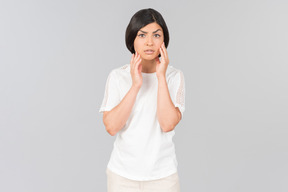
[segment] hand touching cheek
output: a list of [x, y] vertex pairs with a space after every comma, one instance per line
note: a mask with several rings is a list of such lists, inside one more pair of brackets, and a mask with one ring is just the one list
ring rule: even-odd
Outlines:
[[142, 60], [140, 55], [136, 50], [135, 55], [133, 53], [130, 62], [130, 72], [132, 79], [132, 86], [139, 88], [142, 86], [142, 82], [143, 80], [141, 72], [142, 70], [142, 66], [141, 62]]
[[160, 61], [158, 56], [155, 58], [156, 62], [156, 73], [157, 77], [164, 76], [165, 78], [167, 68], [169, 63], [169, 60], [167, 50], [165, 46], [164, 42], [163, 42], [159, 49], [160, 51], [161, 57], [161, 61]]

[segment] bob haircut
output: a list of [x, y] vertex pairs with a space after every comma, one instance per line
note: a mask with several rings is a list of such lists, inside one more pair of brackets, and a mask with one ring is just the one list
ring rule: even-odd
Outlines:
[[[168, 47], [169, 41], [169, 32], [165, 22], [161, 14], [157, 11], [151, 8], [147, 8], [149, 9], [144, 9], [140, 10], [133, 15], [126, 29], [125, 38], [126, 46], [131, 53], [135, 53], [134, 45], [134, 41], [136, 37], [139, 30], [145, 26], [151, 23], [155, 22], [162, 27], [164, 36], [164, 43], [166, 48]], [[160, 54], [157, 56], [160, 57]]]

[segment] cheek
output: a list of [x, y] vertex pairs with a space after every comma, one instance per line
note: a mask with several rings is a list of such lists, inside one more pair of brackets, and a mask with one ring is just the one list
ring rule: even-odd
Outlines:
[[163, 40], [159, 40], [158, 42], [157, 40], [157, 47], [159, 50], [161, 46], [164, 41]]
[[160, 52], [160, 48], [162, 43], [158, 45], [157, 46], [157, 51]]
[[139, 43], [137, 39], [137, 37], [134, 41], [134, 48], [135, 46], [136, 48]]
[[139, 50], [141, 47], [140, 43], [141, 44], [142, 43], [138, 40], [135, 40], [134, 43], [134, 48], [135, 50]]

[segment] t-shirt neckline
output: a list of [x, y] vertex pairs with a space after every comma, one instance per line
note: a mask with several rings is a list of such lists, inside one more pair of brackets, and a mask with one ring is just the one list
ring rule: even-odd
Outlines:
[[143, 76], [144, 75], [152, 75], [156, 74], [156, 72], [150, 73], [141, 72]]

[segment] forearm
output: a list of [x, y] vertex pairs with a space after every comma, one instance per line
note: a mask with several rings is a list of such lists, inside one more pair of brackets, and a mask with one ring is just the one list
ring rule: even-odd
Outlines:
[[114, 135], [123, 128], [127, 121], [130, 115], [136, 99], [138, 93], [140, 88], [137, 88], [132, 86], [124, 97], [118, 105], [114, 107], [111, 111], [109, 111], [103, 120], [105, 126], [107, 131], [113, 136]]
[[164, 132], [168, 132], [173, 130], [178, 123], [180, 119], [179, 118], [178, 112], [173, 103], [171, 99], [168, 87], [165, 76], [159, 76], [158, 79], [158, 86], [157, 105], [157, 117], [161, 128]]

